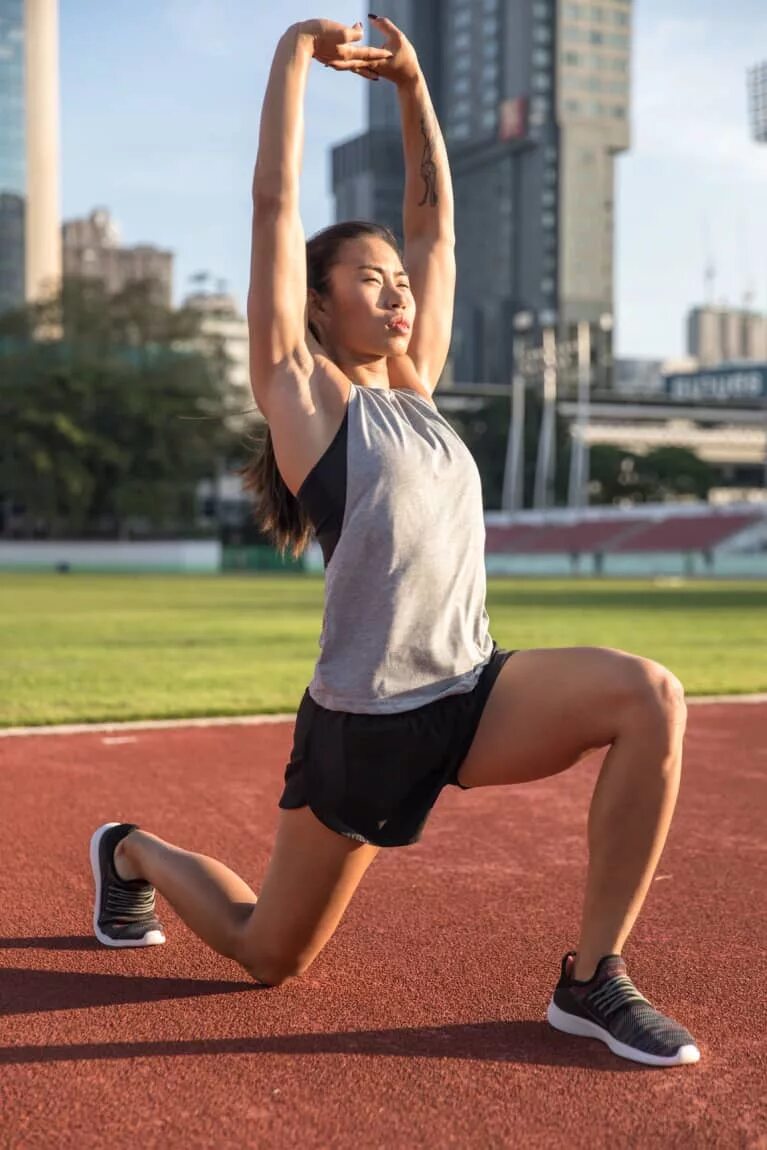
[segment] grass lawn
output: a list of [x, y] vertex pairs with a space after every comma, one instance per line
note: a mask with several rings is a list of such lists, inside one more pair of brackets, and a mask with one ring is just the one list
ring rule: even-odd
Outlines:
[[[295, 712], [319, 652], [323, 586], [322, 576], [286, 575], [158, 576], [0, 574], [0, 726], [148, 718]], [[662, 661], [681, 678], [689, 695], [767, 691], [767, 582], [684, 582], [676, 584], [612, 580], [566, 581], [493, 578], [488, 581], [488, 608], [493, 636], [501, 646], [516, 648], [566, 646], [584, 644], [614, 646]]]

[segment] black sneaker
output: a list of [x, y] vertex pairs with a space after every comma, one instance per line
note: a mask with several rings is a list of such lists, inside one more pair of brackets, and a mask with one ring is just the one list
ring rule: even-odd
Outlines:
[[90, 843], [90, 860], [95, 883], [95, 898], [93, 920], [94, 932], [101, 943], [110, 947], [139, 947], [163, 944], [166, 940], [163, 929], [155, 914], [155, 888], [143, 879], [125, 881], [118, 876], [114, 867], [114, 849], [121, 839], [137, 828], [135, 824], [108, 823], [95, 830]]
[[651, 1066], [669, 1066], [698, 1062], [701, 1053], [687, 1030], [655, 1009], [640, 993], [627, 975], [625, 962], [620, 955], [606, 955], [600, 959], [593, 977], [587, 982], [571, 979], [568, 959], [575, 959], [575, 952], [569, 952], [563, 957], [561, 976], [548, 1007], [547, 1018], [553, 1027], [568, 1034], [596, 1038], [605, 1043], [615, 1055]]

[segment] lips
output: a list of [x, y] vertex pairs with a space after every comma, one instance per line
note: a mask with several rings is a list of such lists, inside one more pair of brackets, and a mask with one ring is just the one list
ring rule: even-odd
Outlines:
[[386, 326], [390, 330], [402, 331], [404, 334], [410, 330], [410, 325], [404, 320], [398, 319], [400, 320], [393, 320], [388, 322]]

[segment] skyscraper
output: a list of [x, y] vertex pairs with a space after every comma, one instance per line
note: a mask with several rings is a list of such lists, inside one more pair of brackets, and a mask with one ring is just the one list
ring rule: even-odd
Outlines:
[[767, 143], [767, 61], [752, 67], [748, 71], [749, 111], [753, 138], [760, 143]]
[[[412, 41], [418, 53], [447, 143], [455, 190], [458, 279], [451, 359], [456, 380], [506, 382], [511, 369], [514, 314], [529, 310], [538, 324], [554, 324], [563, 338], [573, 338], [579, 320], [595, 326], [595, 345], [606, 337], [599, 327], [600, 317], [613, 312], [613, 240], [614, 156], [629, 146], [630, 0], [602, 0], [597, 4], [559, 0], [390, 0], [387, 13]], [[336, 218], [365, 217], [388, 224], [400, 238], [404, 173], [396, 91], [384, 82], [368, 86], [369, 130], [333, 150], [333, 188], [336, 198]]]
[[55, 288], [61, 277], [58, 118], [58, 0], [0, 0], [0, 312], [42, 297]]

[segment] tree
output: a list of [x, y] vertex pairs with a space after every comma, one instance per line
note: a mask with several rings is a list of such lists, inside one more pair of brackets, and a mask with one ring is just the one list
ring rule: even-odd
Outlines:
[[710, 488], [717, 480], [717, 470], [688, 449], [672, 446], [659, 448], [644, 454], [634, 453], [620, 447], [607, 444], [593, 446], [590, 453], [591, 503], [613, 504], [625, 500], [638, 503], [663, 501], [683, 497], [706, 499]]
[[[0, 316], [2, 379], [0, 386], [0, 504], [17, 531], [26, 534], [87, 534], [118, 535], [129, 530], [174, 532], [191, 530], [195, 519], [195, 486], [200, 479], [217, 474], [220, 459], [232, 450], [231, 435], [224, 424], [229, 405], [222, 348], [205, 355], [188, 349], [199, 330], [200, 315], [188, 309], [174, 312], [157, 303], [150, 283], [132, 284], [116, 296], [108, 296], [99, 281], [67, 280], [57, 299]], [[59, 329], [61, 339], [44, 341], [32, 338], [35, 332]]]

